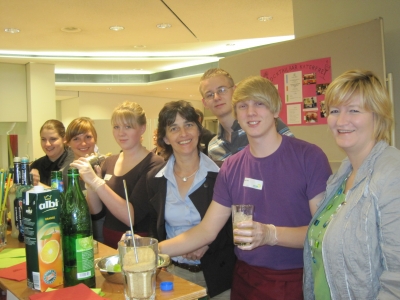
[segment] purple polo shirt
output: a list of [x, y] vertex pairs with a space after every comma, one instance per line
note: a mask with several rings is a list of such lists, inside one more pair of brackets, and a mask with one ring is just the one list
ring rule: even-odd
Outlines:
[[[295, 227], [308, 225], [311, 219], [309, 201], [318, 194], [325, 191], [327, 178], [331, 175], [331, 169], [326, 156], [322, 150], [317, 146], [295, 138], [282, 136], [282, 143], [274, 153], [264, 158], [256, 158], [251, 155], [248, 145], [244, 150], [228, 158], [221, 167], [214, 190], [214, 200], [222, 205], [229, 207], [233, 204], [251, 204], [255, 205], [254, 214], [254, 220], [266, 224], [273, 224], [277, 226]], [[280, 270], [303, 268], [303, 249], [298, 249], [279, 246], [262, 246], [249, 251], [240, 250], [235, 246], [235, 253], [239, 259], [251, 265]], [[248, 178], [262, 182], [262, 188], [258, 189], [244, 186], [244, 178]]]

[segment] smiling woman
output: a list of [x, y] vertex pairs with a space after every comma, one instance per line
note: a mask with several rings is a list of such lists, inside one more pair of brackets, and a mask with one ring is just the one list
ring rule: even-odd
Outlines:
[[[220, 168], [207, 156], [201, 151], [200, 142], [202, 129], [197, 112], [189, 102], [182, 100], [166, 103], [159, 113], [157, 135], [157, 144], [161, 145], [165, 150], [164, 154], [168, 161], [163, 165], [153, 170], [148, 174], [147, 185], [151, 208], [150, 212], [151, 220], [151, 236], [161, 241], [173, 238], [198, 224], [204, 217], [207, 209], [211, 202], [216, 178]], [[172, 265], [167, 268], [169, 272], [207, 288], [208, 294], [211, 298], [218, 295], [218, 299], [229, 299], [232, 276], [235, 259], [231, 234], [231, 222], [228, 220], [215, 241], [190, 253], [172, 258]]]
[[69, 166], [73, 159], [73, 153], [65, 148], [65, 128], [62, 122], [53, 119], [45, 122], [40, 129], [41, 146], [46, 155], [36, 160], [31, 164], [30, 168], [33, 175], [33, 184], [36, 185], [40, 184], [50, 186], [51, 176], [51, 171], [60, 171]]
[[325, 196], [309, 225], [304, 251], [304, 299], [343, 299], [347, 298], [368, 299], [400, 299], [400, 258], [397, 254], [400, 248], [400, 237], [398, 230], [400, 223], [400, 150], [390, 146], [390, 133], [393, 125], [392, 104], [385, 88], [376, 75], [369, 71], [359, 70], [351, 70], [342, 74], [331, 83], [326, 92], [325, 102], [328, 113], [328, 125], [338, 146], [344, 150], [347, 155], [336, 174], [330, 177], [327, 183]]
[[89, 155], [95, 152], [95, 147], [97, 140], [97, 133], [94, 124], [93, 120], [87, 117], [81, 117], [73, 120], [68, 126], [66, 133], [66, 144], [70, 147], [73, 152], [76, 159]]

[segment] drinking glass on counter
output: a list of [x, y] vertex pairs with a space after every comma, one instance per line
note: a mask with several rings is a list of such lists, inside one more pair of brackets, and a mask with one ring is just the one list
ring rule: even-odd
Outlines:
[[158, 259], [158, 241], [153, 238], [144, 237], [135, 239], [136, 250], [132, 243], [128, 243], [125, 241], [120, 241], [118, 244], [118, 249], [120, 257], [121, 271], [124, 278], [124, 292], [126, 300], [151, 299], [155, 299], [156, 283], [156, 271]]
[[[254, 205], [245, 204], [242, 204], [238, 205], [232, 205], [232, 214], [233, 230], [237, 228], [237, 223], [244, 221], [249, 221], [253, 220], [254, 206]], [[250, 244], [248, 243], [243, 243], [235, 242], [235, 238], [234, 240], [234, 244], [238, 246], [245, 246]]]
[[2, 211], [1, 212], [1, 217], [2, 217], [0, 225], [0, 248], [4, 247], [7, 243], [7, 210], [6, 208]]

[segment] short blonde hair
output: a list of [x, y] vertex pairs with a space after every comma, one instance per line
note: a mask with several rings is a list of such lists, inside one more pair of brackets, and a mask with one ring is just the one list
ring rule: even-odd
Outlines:
[[201, 85], [202, 81], [206, 80], [213, 77], [219, 76], [223, 76], [228, 79], [229, 84], [230, 86], [234, 86], [234, 81], [231, 76], [228, 72], [222, 69], [218, 68], [213, 68], [211, 69], [210, 69], [205, 72], [200, 79], [199, 91], [202, 96], [204, 96], [202, 91], [201, 88], [202, 87]]
[[126, 124], [136, 128], [137, 125], [141, 126], [146, 125], [146, 116], [144, 111], [142, 107], [138, 104], [134, 102], [126, 101], [121, 104], [117, 106], [114, 110], [112, 114], [111, 121], [112, 124], [118, 124], [116, 123]]
[[250, 99], [260, 101], [265, 104], [268, 109], [274, 114], [280, 112], [282, 103], [277, 89], [271, 81], [267, 79], [260, 76], [253, 76], [245, 79], [238, 84], [233, 94], [232, 104], [234, 112], [235, 118], [237, 118], [236, 104], [242, 102], [246, 101]]
[[329, 85], [325, 95], [325, 103], [329, 117], [330, 108], [347, 104], [350, 100], [352, 96], [358, 95], [361, 99], [361, 107], [374, 114], [374, 138], [376, 142], [383, 140], [390, 144], [391, 136], [391, 132], [393, 124], [393, 117], [392, 113], [393, 107], [386, 89], [378, 78], [373, 72], [365, 70], [349, 70], [339, 76]]

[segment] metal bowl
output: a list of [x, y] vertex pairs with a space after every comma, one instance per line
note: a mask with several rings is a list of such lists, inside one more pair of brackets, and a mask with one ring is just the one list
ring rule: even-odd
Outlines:
[[[96, 260], [96, 266], [100, 271], [100, 272], [105, 279], [110, 282], [119, 284], [123, 284], [123, 277], [120, 271], [108, 271], [110, 270], [114, 270], [114, 266], [119, 263], [119, 254], [113, 255], [101, 258]], [[162, 268], [167, 267], [170, 263], [170, 259], [168, 255], [162, 254], [158, 254], [158, 265], [156, 273], [158, 275]]]

